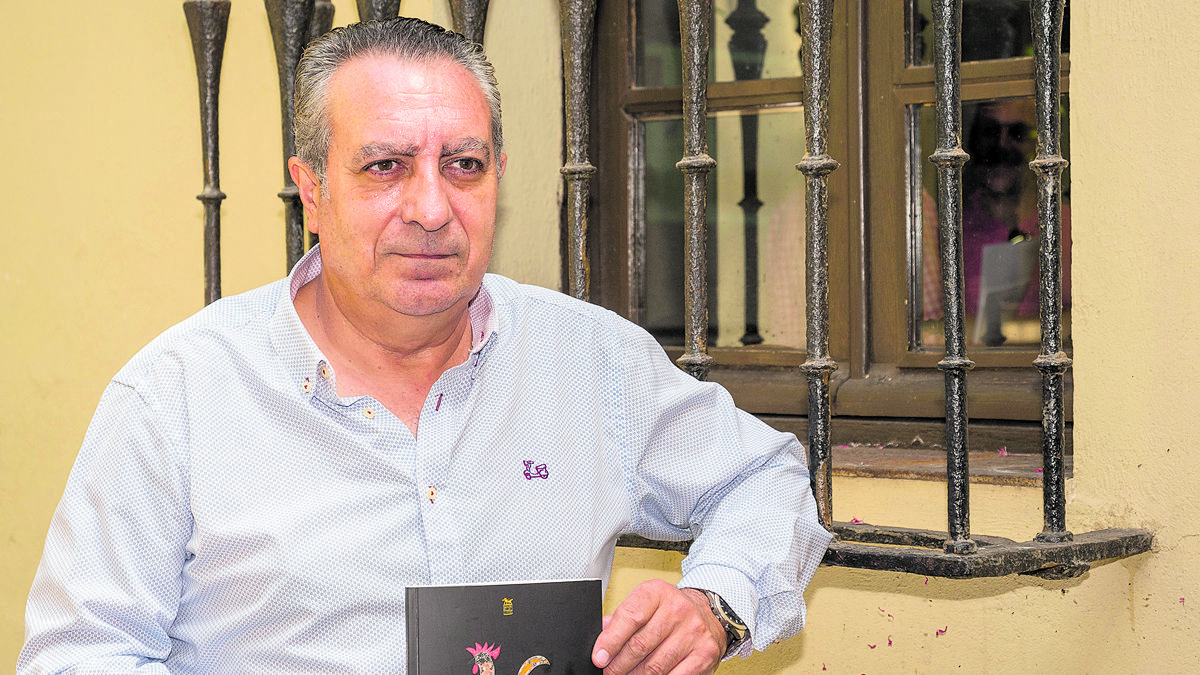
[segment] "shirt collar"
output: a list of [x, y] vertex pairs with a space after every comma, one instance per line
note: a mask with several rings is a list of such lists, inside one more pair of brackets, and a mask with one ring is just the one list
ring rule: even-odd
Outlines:
[[[314, 342], [299, 318], [294, 305], [294, 300], [300, 288], [317, 277], [323, 271], [319, 244], [311, 249], [296, 263], [283, 286], [271, 321], [270, 338], [291, 380], [305, 393], [313, 393], [330, 372], [326, 358]], [[468, 361], [474, 365], [478, 364], [480, 354], [499, 330], [491, 295], [484, 283], [468, 307], [471, 326], [471, 354], [476, 356]]]

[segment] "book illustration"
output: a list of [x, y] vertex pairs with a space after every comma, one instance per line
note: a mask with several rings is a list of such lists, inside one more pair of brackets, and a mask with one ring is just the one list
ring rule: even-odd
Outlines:
[[527, 675], [536, 668], [541, 665], [549, 665], [549, 661], [544, 656], [533, 656], [526, 660], [522, 665], [518, 672], [518, 675]]
[[546, 675], [602, 675], [591, 661], [591, 652], [602, 629], [602, 582], [598, 579], [489, 583], [408, 587], [406, 591], [407, 671], [410, 675]]
[[[473, 675], [495, 675], [495, 665], [494, 660], [499, 658], [501, 648], [500, 644], [492, 645], [485, 643], [481, 646], [477, 641], [473, 648], [467, 646], [466, 650], [473, 656], [475, 664], [472, 670]], [[527, 659], [518, 670], [517, 675], [527, 675], [540, 665], [549, 665], [549, 661], [544, 656], [536, 655]]]

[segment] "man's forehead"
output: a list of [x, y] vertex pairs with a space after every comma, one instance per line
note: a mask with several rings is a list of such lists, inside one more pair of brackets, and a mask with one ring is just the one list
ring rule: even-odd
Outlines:
[[384, 90], [398, 83], [410, 84], [422, 82], [434, 88], [462, 90], [462, 85], [469, 83], [471, 92], [479, 95], [486, 105], [486, 98], [482, 87], [465, 66], [447, 56], [431, 56], [427, 58], [409, 58], [387, 53], [367, 53], [352, 57], [338, 66], [330, 79], [329, 92], [344, 94], [358, 90], [365, 86]]
[[353, 58], [340, 66], [331, 80], [327, 94], [329, 121], [334, 130], [347, 125], [356, 126], [365, 121], [397, 119], [412, 112], [415, 120], [438, 121], [444, 129], [452, 128], [454, 120], [463, 120], [461, 136], [442, 144], [472, 150], [481, 145], [490, 148], [491, 120], [490, 107], [480, 84], [464, 66], [447, 58], [428, 60], [406, 59], [387, 54], [368, 54]]

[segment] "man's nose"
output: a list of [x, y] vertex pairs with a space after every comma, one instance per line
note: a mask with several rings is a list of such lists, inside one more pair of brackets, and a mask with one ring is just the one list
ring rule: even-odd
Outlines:
[[450, 220], [451, 210], [447, 188], [440, 174], [439, 167], [422, 167], [413, 172], [409, 180], [404, 182], [401, 187], [400, 217], [407, 224], [416, 224], [428, 232], [434, 232], [445, 226]]

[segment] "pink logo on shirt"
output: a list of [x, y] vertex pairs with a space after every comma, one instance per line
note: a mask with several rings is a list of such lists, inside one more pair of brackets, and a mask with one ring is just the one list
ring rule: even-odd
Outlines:
[[548, 479], [549, 475], [546, 463], [534, 466], [534, 460], [523, 460], [525, 468], [523, 474], [528, 481], [534, 478]]

